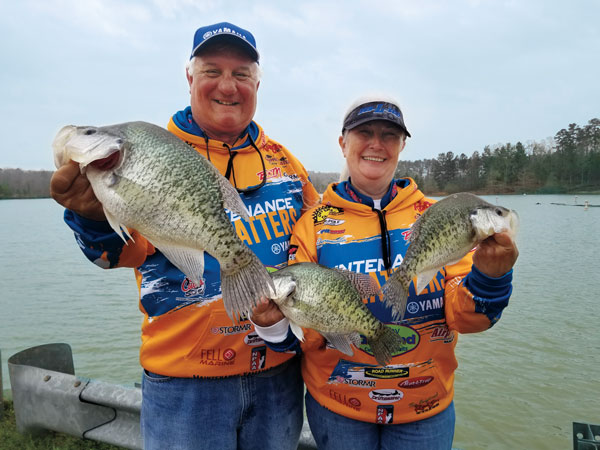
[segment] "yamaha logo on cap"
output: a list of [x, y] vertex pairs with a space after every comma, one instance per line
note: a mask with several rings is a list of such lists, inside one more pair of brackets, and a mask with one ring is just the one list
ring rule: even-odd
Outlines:
[[193, 49], [190, 58], [196, 56], [206, 42], [214, 38], [226, 39], [235, 44], [239, 45], [246, 50], [255, 61], [258, 62], [259, 56], [256, 46], [256, 42], [254, 36], [248, 31], [228, 22], [220, 23], [199, 28], [194, 35]]
[[370, 102], [360, 105], [351, 111], [344, 120], [343, 130], [350, 130], [361, 124], [376, 120], [383, 120], [391, 122], [396, 125], [404, 131], [409, 138], [411, 136], [404, 123], [402, 113], [396, 104], [386, 102]]

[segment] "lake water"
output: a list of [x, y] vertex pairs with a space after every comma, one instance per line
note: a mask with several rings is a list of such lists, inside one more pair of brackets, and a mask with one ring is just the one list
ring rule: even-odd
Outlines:
[[[600, 242], [600, 207], [582, 208], [574, 203], [600, 205], [600, 195], [579, 195], [576, 200], [574, 196], [486, 196], [486, 200], [516, 209], [522, 221], [517, 241], [521, 253], [515, 269], [513, 296], [499, 323], [484, 333], [460, 336], [457, 348], [459, 363], [455, 382], [457, 423], [454, 446], [463, 449], [572, 449], [572, 421], [600, 424]], [[49, 199], [0, 201], [0, 342], [4, 389], [10, 388], [6, 360], [14, 353], [33, 346], [55, 342], [66, 342], [72, 346], [77, 375], [130, 386], [140, 380], [141, 371], [138, 360], [142, 314], [138, 311], [137, 292], [132, 269], [103, 271], [87, 261], [77, 246], [72, 234], [62, 220], [63, 209]]]

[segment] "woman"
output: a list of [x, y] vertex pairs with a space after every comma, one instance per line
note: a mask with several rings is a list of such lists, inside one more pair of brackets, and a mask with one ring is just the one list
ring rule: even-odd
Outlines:
[[[510, 297], [513, 266], [518, 255], [517, 248], [506, 232], [489, 238], [456, 264], [444, 267], [420, 295], [416, 295], [412, 284], [403, 321], [394, 321], [391, 312], [378, 296], [367, 299], [367, 306], [376, 317], [396, 330], [405, 345], [386, 367], [378, 366], [368, 346], [363, 344], [349, 357], [327, 344], [322, 336], [313, 330], [305, 330], [305, 340], [301, 345], [303, 356], [302, 371], [307, 390], [305, 402], [308, 420], [319, 449], [451, 449], [454, 431], [453, 379], [457, 363], [454, 352], [458, 333], [479, 332], [491, 327], [499, 318]], [[379, 96], [359, 99], [351, 106], [345, 116], [339, 143], [347, 163], [348, 180], [328, 186], [321, 205], [310, 210], [297, 221], [291, 241], [290, 263], [307, 261], [369, 274], [383, 285], [391, 272], [400, 264], [408, 246], [408, 236], [411, 225], [435, 201], [426, 198], [411, 178], [393, 179], [399, 156], [410, 136], [397, 101]], [[287, 322], [271, 302], [262, 304], [253, 312], [252, 320], [257, 326], [257, 332], [277, 351], [295, 350], [299, 344], [287, 329]]]

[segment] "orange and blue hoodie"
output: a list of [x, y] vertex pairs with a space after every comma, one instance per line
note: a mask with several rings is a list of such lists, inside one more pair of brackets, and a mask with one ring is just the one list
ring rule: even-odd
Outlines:
[[[222, 377], [263, 371], [281, 364], [292, 357], [294, 353], [280, 353], [270, 350], [255, 332], [252, 324], [248, 319], [234, 325], [225, 312], [221, 295], [219, 262], [210, 255], [205, 253], [205, 270], [200, 285], [195, 285], [167, 260], [165, 256], [136, 231], [132, 230], [133, 239], [126, 245], [107, 223], [88, 220], [66, 209], [65, 221], [74, 230], [77, 241], [87, 258], [103, 268], [128, 267], [134, 268], [140, 295], [139, 308], [144, 315], [140, 356], [140, 363], [146, 370], [167, 376], [182, 377]], [[171, 117], [167, 128], [206, 157], [225, 175], [230, 164], [228, 179], [240, 189], [258, 185], [266, 178], [264, 186], [252, 192], [240, 194], [250, 217], [249, 222], [240, 219], [233, 222], [239, 238], [254, 251], [268, 270], [277, 270], [287, 265], [287, 252], [293, 227], [306, 205], [312, 206], [319, 202], [319, 196], [309, 180], [307, 172], [297, 159], [282, 145], [269, 138], [257, 124], [252, 122], [233, 148], [219, 141], [209, 139], [195, 123], [189, 107]]]
[[[298, 341], [289, 331], [286, 340], [267, 344], [278, 351], [302, 351], [302, 374], [308, 390], [318, 403], [337, 414], [361, 421], [383, 424], [411, 422], [433, 416], [446, 408], [452, 402], [454, 374], [457, 364], [454, 350], [457, 342], [457, 333], [479, 332], [489, 328], [500, 318], [502, 310], [507, 306], [512, 289], [512, 270], [501, 278], [491, 278], [479, 272], [472, 264], [472, 252], [457, 263], [442, 268], [423, 292], [417, 295], [411, 283], [405, 315], [402, 321], [393, 321], [391, 312], [377, 295], [363, 300], [377, 318], [392, 328], [401, 336], [403, 344], [387, 366], [378, 365], [365, 339], [352, 357], [335, 350], [316, 330], [304, 329], [305, 341], [298, 347]], [[324, 265], [369, 274], [382, 286], [391, 272], [399, 266], [409, 245], [410, 226], [435, 201], [425, 197], [411, 178], [392, 181], [388, 192], [381, 202], [381, 210], [374, 208], [373, 200], [358, 193], [348, 181], [330, 185], [324, 194], [322, 204], [306, 212], [296, 224], [290, 247], [290, 263], [309, 261]]]

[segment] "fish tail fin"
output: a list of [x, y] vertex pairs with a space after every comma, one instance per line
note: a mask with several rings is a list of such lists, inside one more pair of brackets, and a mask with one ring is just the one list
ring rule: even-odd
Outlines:
[[252, 308], [258, 304], [262, 298], [270, 298], [276, 290], [271, 277], [263, 264], [262, 264], [254, 254], [249, 263], [240, 269], [229, 273], [221, 270], [221, 284], [223, 300], [226, 311], [229, 316], [233, 321], [237, 321], [250, 312]]
[[401, 352], [402, 341], [401, 337], [391, 328], [381, 323], [381, 327], [378, 333], [372, 338], [368, 338], [367, 341], [373, 352], [375, 358], [380, 365], [384, 366], [388, 364], [395, 353]]
[[391, 276], [387, 281], [382, 288], [383, 297], [385, 304], [392, 308], [393, 320], [402, 320], [406, 309], [408, 290], [403, 283], [400, 277]]

